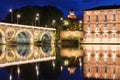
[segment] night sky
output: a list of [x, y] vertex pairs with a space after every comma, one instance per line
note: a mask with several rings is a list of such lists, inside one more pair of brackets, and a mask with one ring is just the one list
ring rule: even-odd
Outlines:
[[29, 6], [27, 5], [32, 6], [43, 6], [50, 5], [55, 6], [59, 9], [66, 15], [63, 16], [67, 16], [69, 14], [69, 10], [73, 9], [74, 10], [76, 15], [79, 16], [83, 15], [81, 14], [81, 10], [82, 11], [85, 9], [87, 9], [98, 6], [112, 5], [114, 4], [118, 5], [120, 4], [120, 0], [0, 0], [0, 20], [4, 20], [6, 15], [8, 14], [10, 8], [15, 9], [16, 9], [20, 8], [24, 6]]

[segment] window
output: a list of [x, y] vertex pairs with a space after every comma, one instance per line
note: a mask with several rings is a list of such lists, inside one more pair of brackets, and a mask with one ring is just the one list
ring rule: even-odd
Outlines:
[[107, 31], [107, 24], [104, 24], [104, 31]]
[[107, 21], [107, 15], [105, 15], [105, 17], [104, 21]]
[[90, 22], [90, 16], [88, 14], [88, 22]]
[[113, 38], [115, 38], [115, 34], [113, 34]]
[[104, 38], [108, 37], [107, 36], [107, 34], [104, 34]]
[[113, 26], [113, 30], [111, 31], [116, 31], [116, 24], [114, 22]]
[[96, 28], [98, 28], [98, 24], [96, 24]]
[[117, 15], [113, 14], [113, 21], [116, 21], [116, 16]]
[[107, 27], [107, 24], [104, 24], [104, 27]]
[[98, 22], [98, 15], [96, 15], [96, 22]]
[[90, 34], [89, 33], [87, 37], [90, 38]]
[[98, 24], [96, 24], [96, 31], [98, 31]]
[[90, 24], [88, 24], [88, 29], [87, 29], [89, 33], [90, 31]]
[[98, 34], [96, 34], [96, 38], [98, 38]]

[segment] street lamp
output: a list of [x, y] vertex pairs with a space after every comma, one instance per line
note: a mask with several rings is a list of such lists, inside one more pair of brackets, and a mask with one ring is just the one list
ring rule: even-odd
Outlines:
[[82, 26], [82, 20], [80, 20], [79, 23], [80, 31], [82, 29], [81, 24]]
[[13, 10], [11, 9], [9, 9], [9, 11], [11, 15], [11, 24], [13, 21]]
[[[40, 24], [40, 17], [39, 13], [36, 13], [35, 21], [37, 18], [38, 24], [39, 26]], [[36, 24], [36, 23], [35, 22], [35, 24]]]
[[19, 14], [17, 14], [17, 25], [19, 22], [19, 18], [22, 16]]
[[52, 25], [54, 25], [56, 21], [57, 20], [52, 20]]
[[61, 16], [60, 20], [63, 21], [63, 18]]
[[38, 17], [35, 17], [35, 26], [37, 26], [37, 21], [39, 20]]
[[36, 13], [36, 17], [39, 17], [39, 13]]

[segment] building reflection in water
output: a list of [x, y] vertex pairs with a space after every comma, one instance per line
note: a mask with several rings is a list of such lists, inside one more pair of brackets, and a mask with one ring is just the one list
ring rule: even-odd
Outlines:
[[68, 47], [61, 47], [60, 50], [61, 64], [61, 74], [59, 76], [57, 80], [79, 80], [83, 79], [83, 70], [82, 67], [83, 69], [82, 64], [83, 57], [82, 59], [83, 55], [83, 52], [81, 47], [70, 47], [66, 46]]
[[120, 79], [120, 75], [119, 77], [120, 71], [120, 45], [83, 45], [84, 53], [84, 76], [90, 78], [109, 79]]

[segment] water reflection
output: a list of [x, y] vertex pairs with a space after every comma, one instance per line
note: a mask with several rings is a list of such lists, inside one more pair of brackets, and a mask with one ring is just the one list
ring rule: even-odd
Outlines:
[[29, 55], [31, 51], [30, 46], [31, 45], [17, 45], [16, 48], [17, 53], [21, 56], [23, 57]]
[[[8, 46], [4, 45], [1, 45], [0, 50], [1, 53], [0, 54], [1, 54], [0, 59], [0, 67], [14, 65], [23, 64], [35, 62], [42, 61], [50, 60], [55, 59], [55, 52], [54, 45], [51, 45], [50, 47], [50, 45], [46, 48], [40, 47], [42, 46], [27, 45], [6, 45]], [[48, 52], [44, 52], [47, 51], [49, 50], [49, 55]]]
[[83, 69], [82, 64], [82, 62], [83, 58], [82, 60], [83, 53], [82, 49], [79, 45], [79, 47], [63, 47], [65, 48], [61, 47], [60, 49], [61, 63], [62, 67], [61, 71], [62, 69], [61, 73], [62, 72], [60, 76], [59, 75], [58, 80], [79, 80], [83, 79], [83, 73], [82, 69], [83, 71], [82, 67]]
[[[80, 45], [77, 47], [66, 47], [51, 45], [36, 46], [34, 45], [11, 45], [7, 46], [5, 45], [1, 45], [0, 48], [1, 55], [0, 56], [0, 67], [3, 67], [5, 68], [0, 68], [0, 79], [7, 80], [100, 80], [111, 79], [109, 80], [115, 79], [119, 80], [120, 79], [119, 75], [120, 71], [120, 52], [120, 45]], [[7, 66], [9, 67], [5, 67], [3, 66]], [[4, 77], [3, 75], [4, 73]]]
[[85, 52], [84, 57], [84, 73], [85, 77], [91, 78], [102, 79], [120, 79], [119, 75], [120, 65], [120, 60], [119, 55], [120, 57], [119, 49], [120, 51], [120, 45], [86, 45], [82, 46], [84, 47], [84, 54]]
[[45, 44], [47, 45], [42, 45], [41, 47], [44, 53], [49, 54], [52, 50], [52, 48], [50, 44]]

